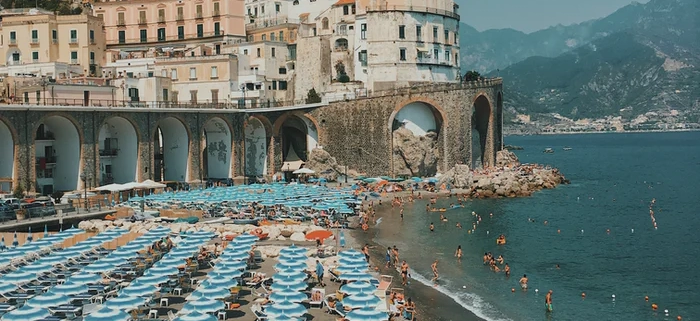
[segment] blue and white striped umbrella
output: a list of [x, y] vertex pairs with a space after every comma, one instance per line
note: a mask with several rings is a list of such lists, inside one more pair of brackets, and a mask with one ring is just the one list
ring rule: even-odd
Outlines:
[[101, 275], [100, 274], [84, 273], [80, 273], [72, 276], [68, 279], [68, 283], [69, 282], [77, 284], [96, 284], [101, 283], [103, 279]]
[[367, 273], [363, 272], [353, 272], [349, 273], [344, 273], [339, 276], [340, 281], [369, 281], [373, 279], [374, 279], [374, 277]]
[[280, 316], [286, 316], [299, 317], [305, 314], [308, 310], [302, 305], [297, 303], [282, 301], [283, 302], [276, 303], [266, 308], [265, 312], [271, 319]]
[[121, 264], [129, 263], [126, 261], [128, 260], [123, 257], [113, 256], [109, 256], [101, 258], [96, 262], [92, 264], [98, 263], [102, 263], [109, 264], [116, 266], [123, 265]]
[[34, 263], [21, 267], [19, 270], [26, 272], [32, 273], [36, 275], [36, 274], [51, 270], [52, 269], [52, 265], [47, 263], [38, 263], [34, 262]]
[[309, 275], [305, 273], [300, 271], [288, 270], [282, 270], [272, 276], [273, 280], [298, 280], [302, 281], [306, 279]]
[[157, 262], [161, 265], [172, 266], [177, 266], [182, 265], [186, 263], [184, 258], [173, 256], [168, 255]]
[[57, 286], [52, 289], [51, 291], [55, 293], [69, 295], [84, 293], [86, 293], [89, 291], [87, 285], [85, 284], [74, 283], [70, 282], [65, 283]]
[[245, 262], [239, 261], [221, 261], [214, 266], [217, 268], [221, 268], [238, 270], [242, 270], [247, 268], [247, 264]]
[[386, 321], [389, 317], [388, 313], [371, 308], [364, 308], [360, 309], [356, 309], [351, 311], [346, 314], [345, 318], [350, 321]]
[[5, 321], [31, 321], [40, 320], [48, 317], [52, 314], [47, 309], [34, 307], [26, 305], [22, 307], [4, 314], [0, 320]]
[[126, 252], [129, 251], [134, 253], [144, 249], [148, 247], [150, 245], [146, 244], [140, 244], [132, 242], [129, 243], [117, 249], [120, 251]]
[[361, 282], [352, 282], [345, 285], [341, 286], [340, 291], [350, 295], [366, 294], [370, 294], [374, 293], [378, 288], [372, 284], [368, 282], [363, 281]]
[[279, 263], [286, 264], [296, 264], [299, 262], [306, 263], [307, 258], [306, 257], [290, 258], [283, 258], [281, 257], [278, 259]]
[[177, 249], [183, 251], [188, 251], [192, 252], [197, 251], [200, 249], [203, 244], [199, 243], [197, 244], [191, 243], [189, 244], [179, 245], [178, 244]]
[[154, 292], [158, 291], [158, 288], [152, 285], [144, 284], [132, 284], [121, 290], [119, 296], [123, 295], [126, 296], [139, 296], [137, 297], [146, 296], [152, 296]]
[[359, 308], [363, 308], [376, 307], [382, 300], [373, 294], [359, 294], [357, 295], [352, 295], [345, 297], [342, 302], [344, 306], [348, 306], [354, 309]]
[[129, 311], [134, 309], [148, 301], [149, 299], [145, 297], [127, 296], [120, 296], [108, 300], [104, 305], [110, 308], [122, 310]]
[[3, 294], [10, 292], [11, 292], [17, 289], [17, 287], [16, 285], [12, 283], [0, 282], [0, 295]]
[[7, 274], [3, 276], [0, 280], [1, 281], [6, 283], [10, 283], [21, 284], [29, 282], [37, 278], [36, 273], [26, 272], [19, 270], [18, 271], [14, 271]]
[[238, 235], [238, 236], [234, 238], [234, 240], [241, 241], [258, 241], [259, 239], [259, 237], [251, 234], [243, 233], [245, 234]]
[[19, 243], [16, 231], [14, 234], [14, 238], [12, 243], [12, 247], [16, 247], [19, 246]]
[[292, 246], [287, 247], [280, 250], [280, 255], [287, 254], [305, 254], [308, 252], [308, 248], [298, 247], [296, 245], [292, 245]]
[[7, 249], [6, 244], [5, 246], [5, 242], [4, 235], [1, 237], [0, 244], [0, 251], [3, 251]]
[[206, 313], [210, 313], [225, 309], [225, 305], [224, 302], [216, 300], [199, 300], [195, 301], [190, 301], [186, 303], [183, 307], [181, 311], [183, 313], [189, 313], [195, 311]]
[[233, 244], [235, 246], [252, 246], [254, 243], [255, 245], [256, 240], [250, 239], [239, 239], [239, 237], [236, 237], [236, 238], [229, 243], [229, 244]]
[[209, 288], [224, 288], [229, 289], [238, 285], [238, 281], [232, 278], [214, 276], [207, 279], [203, 281], [200, 285], [201, 286]]
[[31, 226], [29, 227], [28, 228], [27, 241], [28, 243], [33, 241], [33, 235], [31, 231]]
[[302, 320], [303, 317], [294, 317], [283, 314], [281, 315], [277, 315], [268, 319], [271, 321], [297, 321]]
[[167, 266], [163, 265], [165, 266], [155, 266], [145, 271], [144, 276], [149, 275], [157, 275], [166, 276], [178, 274], [179, 271], [178, 271], [177, 267], [173, 266]]
[[364, 258], [364, 254], [354, 249], [349, 249], [351, 250], [340, 251], [337, 255], [341, 258], [355, 258], [357, 257]]
[[27, 301], [26, 304], [27, 305], [39, 308], [48, 308], [70, 303], [73, 299], [68, 296], [63, 294], [59, 294], [50, 291], [46, 293], [35, 297]]
[[294, 283], [285, 283], [273, 282], [270, 288], [273, 291], [301, 291], [305, 290], [308, 286], [308, 284], [302, 282]]
[[221, 269], [214, 269], [211, 273], [210, 271], [209, 275], [218, 277], [235, 278], [242, 277], [240, 276], [244, 273], [240, 270], [234, 269], [223, 268]]
[[209, 288], [200, 286], [186, 299], [189, 301], [201, 300], [212, 299], [222, 299], [231, 296], [230, 290], [228, 288], [220, 287], [213, 287]]
[[369, 265], [365, 264], [363, 265], [345, 266], [341, 266], [335, 269], [338, 273], [344, 274], [349, 273], [362, 273], [367, 271], [368, 270], [368, 266]]
[[48, 232], [48, 228], [46, 224], [45, 225], [43, 237], [45, 238], [49, 236]]
[[[53, 265], [65, 262], [66, 258], [60, 255], [54, 254], [50, 255], [42, 258], [36, 261], [37, 264], [46, 264]], [[37, 243], [42, 241], [38, 241], [34, 243]]]
[[341, 266], [346, 265], [367, 264], [366, 258], [362, 257], [341, 257], [338, 262]]
[[184, 315], [180, 316], [174, 319], [174, 321], [217, 321], [217, 317], [214, 316], [209, 314], [202, 313], [195, 311]]
[[308, 300], [307, 295], [301, 292], [295, 291], [275, 291], [270, 294], [269, 299], [274, 302], [279, 302], [286, 301], [296, 303], [300, 303], [304, 301]]
[[303, 270], [307, 268], [307, 266], [306, 262], [302, 261], [298, 261], [294, 262], [281, 262], [277, 263], [274, 267], [277, 271], [288, 270], [302, 271]]
[[113, 270], [118, 266], [112, 263], [105, 263], [98, 261], [87, 266], [82, 269], [82, 272], [87, 273], [101, 273], [111, 271]]
[[224, 252], [220, 257], [222, 261], [236, 261], [245, 260], [249, 258], [250, 254], [246, 252], [242, 252], [230, 253]]
[[161, 284], [165, 283], [169, 281], [169, 277], [165, 275], [146, 275], [148, 276], [143, 276], [136, 279], [136, 281], [140, 284], [158, 285]]
[[122, 310], [110, 308], [110, 307], [103, 306], [102, 308], [96, 311], [90, 313], [90, 314], [83, 318], [83, 321], [103, 321], [107, 320], [112, 321], [126, 321], [131, 320], [131, 315]]
[[71, 228], [64, 231], [63, 232], [71, 235], [75, 235], [80, 234], [85, 232], [81, 229], [75, 228], [74, 225], [71, 225]]

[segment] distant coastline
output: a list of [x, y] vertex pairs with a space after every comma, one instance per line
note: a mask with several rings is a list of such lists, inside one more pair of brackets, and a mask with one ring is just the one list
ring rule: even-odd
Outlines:
[[700, 128], [693, 128], [691, 129], [684, 129], [662, 130], [646, 130], [624, 131], [592, 131], [570, 132], [547, 132], [525, 133], [512, 133], [504, 132], [504, 136], [521, 136], [544, 135], [564, 135], [587, 134], [618, 134], [641, 133], [659, 133], [682, 132], [696, 132], [700, 131]]

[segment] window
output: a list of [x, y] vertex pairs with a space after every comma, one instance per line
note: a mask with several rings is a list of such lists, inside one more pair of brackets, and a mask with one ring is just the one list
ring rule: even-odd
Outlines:
[[439, 61], [439, 51], [438, 49], [434, 49], [434, 55], [433, 59], [436, 61]]
[[283, 41], [285, 40], [284, 37], [284, 31], [279, 31], [279, 41]]
[[416, 26], [416, 38], [417, 42], [422, 42], [422, 27], [420, 26]]
[[123, 12], [119, 12], [118, 14], [118, 18], [117, 25], [125, 25], [125, 13]]
[[57, 42], [58, 38], [58, 31], [54, 29], [53, 31], [52, 29], [52, 40], [55, 44]]
[[162, 69], [161, 72], [161, 77], [167, 77], [168, 71], [167, 73], [167, 69]]
[[139, 24], [145, 24], [147, 23], [146, 16], [146, 11], [139, 11]]
[[20, 53], [16, 52], [15, 51], [12, 55], [12, 61], [16, 63], [19, 63], [20, 59]]
[[278, 82], [278, 89], [281, 90], [287, 90], [287, 81], [283, 81], [281, 80], [279, 81]]
[[276, 34], [273, 32], [271, 32], [270, 35], [270, 41], [276, 41]]
[[444, 30], [444, 43], [449, 43], [449, 30]]
[[459, 54], [457, 53], [455, 53], [455, 55], [454, 59], [455, 63], [459, 63]]
[[125, 42], [125, 32], [124, 30], [120, 30], [119, 32], [118, 30], [118, 40], [119, 44], [124, 44]]
[[89, 40], [91, 44], [94, 44], [95, 42], [95, 34], [94, 30], [89, 30]]
[[189, 70], [189, 79], [192, 80], [196, 80], [197, 78], [196, 67], [191, 67]]
[[204, 37], [203, 24], [197, 24], [197, 37], [200, 38]]
[[212, 66], [211, 69], [211, 79], [218, 79], [218, 67], [216, 66]]
[[433, 27], [433, 42], [438, 42], [438, 27]]
[[16, 43], [16, 31], [10, 31], [10, 43], [12, 43], [12, 44]]
[[168, 94], [168, 89], [164, 88], [162, 90], [162, 101], [166, 101], [166, 103], [169, 99], [168, 98], [169, 95]]
[[404, 48], [400, 48], [400, 61], [406, 61], [406, 49]]
[[215, 47], [215, 53], [216, 55], [220, 55], [221, 53], [221, 46], [220, 44], [216, 44]]
[[280, 67], [278, 71], [279, 74], [286, 74], [286, 68], [284, 67]]
[[212, 103], [214, 104], [218, 104], [219, 89], [211, 89], [211, 93]]
[[71, 64], [78, 64], [78, 52], [76, 51], [71, 51]]
[[254, 42], [254, 35], [248, 35], [248, 42]]
[[159, 28], [158, 27], [157, 32], [158, 41], [165, 41], [166, 39], [166, 29], [164, 28]]
[[449, 50], [446, 50], [444, 54], [444, 57], [445, 61], [449, 63], [450, 61], [451, 54]]
[[178, 76], [177, 69], [173, 68], [170, 73], [171, 75], [171, 80], [177, 80], [178, 78]]
[[266, 41], [267, 37], [266, 39], [266, 34], [262, 34], [264, 35], [261, 35], [261, 39], [262, 41]]
[[276, 3], [275, 6], [275, 10], [278, 14], [281, 10], [281, 7], [279, 3]]
[[158, 22], [161, 23], [165, 22], [165, 9], [159, 9], [158, 12]]
[[213, 11], [214, 9], [213, 15], [215, 16], [219, 16], [220, 12], [220, 6], [219, 2], [214, 2], [213, 5]]
[[193, 103], [197, 103], [197, 90], [190, 90], [190, 102]]
[[259, 48], [257, 48], [257, 57], [261, 57], [261, 49]]
[[367, 51], [365, 50], [363, 50], [358, 53], [358, 59], [361, 63], [361, 66], [366, 67], [367, 65]]
[[70, 42], [73, 43], [77, 43], [78, 35], [78, 31], [74, 29], [72, 30], [70, 30]]
[[356, 13], [356, 6], [357, 5], [353, 4], [351, 6], [351, 13], [354, 14]]
[[197, 5], [196, 8], [196, 18], [202, 18], [202, 5]]
[[147, 29], [141, 29], [140, 32], [140, 42], [144, 43], [147, 42]]
[[39, 53], [38, 51], [34, 51], [33, 53], [32, 51], [32, 61], [34, 62], [38, 62], [39, 58]]
[[37, 43], [39, 42], [38, 35], [38, 30], [31, 30], [32, 43]]
[[289, 54], [288, 60], [296, 60], [296, 45], [291, 45], [289, 46], [288, 47], [288, 56]]
[[178, 35], [178, 39], [181, 40], [185, 38], [184, 27], [185, 26], [178, 26], [177, 29]]
[[276, 52], [276, 48], [271, 48], [271, 56], [274, 57], [275, 57]]
[[179, 92], [177, 91], [172, 91], [171, 96], [172, 103], [173, 102], [177, 103], [178, 102], [178, 98]]
[[277, 90], [277, 81], [272, 81], [272, 88], [273, 90]]
[[349, 9], [350, 9], [348, 5], [344, 5], [346, 6], [343, 6], [343, 15], [348, 15], [349, 13]]
[[95, 64], [95, 52], [92, 52], [92, 50], [89, 54], [90, 59], [89, 63], [91, 64]]
[[182, 7], [178, 7], [177, 10], [177, 20], [180, 21], [184, 20], [184, 8]]
[[221, 34], [220, 22], [215, 22], [214, 25], [214, 35], [218, 36], [219, 35]]
[[404, 25], [400, 25], [399, 28], [399, 39], [405, 39], [405, 27]]
[[366, 39], [367, 24], [366, 23], [362, 23], [364, 24], [361, 24], [361, 39], [364, 40]]
[[102, 21], [104, 21], [104, 15], [102, 14], [97, 14], [98, 19]]
[[327, 30], [329, 27], [329, 21], [327, 17], [324, 17], [322, 20], [322, 29]]
[[248, 55], [248, 49], [244, 49], [243, 52], [244, 55]]

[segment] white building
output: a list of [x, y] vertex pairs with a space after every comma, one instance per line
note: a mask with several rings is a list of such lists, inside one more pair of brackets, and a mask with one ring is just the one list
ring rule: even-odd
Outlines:
[[238, 78], [236, 84], [232, 89], [231, 96], [231, 101], [243, 105], [244, 100], [247, 107], [257, 107], [276, 106], [284, 103], [291, 99], [287, 92], [288, 87], [287, 52], [287, 43], [282, 41], [255, 41], [257, 42], [236, 44], [222, 49], [236, 55], [238, 59]]

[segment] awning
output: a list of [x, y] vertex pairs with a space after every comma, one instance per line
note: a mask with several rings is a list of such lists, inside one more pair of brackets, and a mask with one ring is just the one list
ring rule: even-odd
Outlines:
[[298, 156], [292, 146], [290, 145], [284, 162], [281, 170], [284, 172], [292, 172], [297, 170], [301, 168], [304, 163]]

